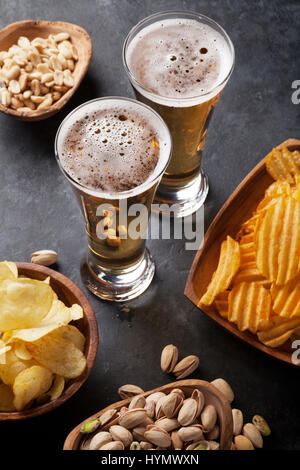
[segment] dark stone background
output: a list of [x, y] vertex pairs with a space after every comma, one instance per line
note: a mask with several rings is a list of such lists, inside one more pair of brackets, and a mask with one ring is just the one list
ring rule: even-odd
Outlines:
[[121, 312], [121, 305], [108, 304], [98, 300], [83, 287], [79, 273], [80, 256], [86, 248], [84, 228], [74, 196], [55, 163], [53, 148], [55, 133], [60, 122], [74, 107], [92, 98], [108, 95], [133, 96], [132, 91], [122, 67], [121, 50], [128, 30], [144, 17], [152, 13], [169, 9], [191, 9], [210, 16], [223, 25], [231, 37], [236, 49], [236, 68], [213, 117], [207, 139], [203, 163], [210, 182], [210, 191], [205, 207], [206, 228], [222, 205], [243, 178], [272, 147], [290, 137], [300, 137], [299, 126], [300, 107], [291, 103], [291, 82], [300, 78], [299, 61], [299, 38], [300, 2], [295, 0], [225, 1], [209, 0], [53, 0], [49, 1], [27, 0], [0, 0], [0, 27], [21, 19], [63, 20], [79, 24], [89, 32], [93, 41], [94, 53], [90, 69], [79, 90], [65, 109], [53, 118], [37, 123], [25, 123], [0, 115], [0, 259], [29, 260], [30, 253], [39, 249], [56, 249], [59, 254], [58, 269], [77, 283], [87, 294], [94, 308], [99, 324], [100, 343], [97, 361], [88, 380], [79, 392], [60, 408], [47, 415], [25, 422], [1, 423], [1, 448], [7, 450], [12, 446], [15, 451], [40, 449], [49, 453], [61, 449], [68, 433], [80, 421], [118, 399], [117, 388], [124, 383], [136, 383], [146, 390], [169, 382], [171, 378], [160, 372], [160, 354], [163, 346], [170, 343], [178, 345], [181, 356], [198, 353], [201, 367], [193, 377], [210, 380], [222, 376], [230, 382], [236, 394], [235, 406], [243, 410], [247, 420], [255, 413], [261, 413], [269, 420], [273, 435], [265, 440], [265, 449], [300, 449], [299, 390], [299, 370], [278, 362], [251, 348], [226, 332], [192, 305], [183, 295], [186, 279], [195, 253], [184, 249], [184, 241], [174, 240], [167, 241], [155, 240], [149, 243], [157, 268], [155, 279], [147, 293], [138, 299], [129, 303], [130, 313]]

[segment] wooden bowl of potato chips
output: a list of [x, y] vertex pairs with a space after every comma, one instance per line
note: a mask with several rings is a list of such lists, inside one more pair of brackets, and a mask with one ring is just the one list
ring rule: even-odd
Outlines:
[[1, 335], [0, 344], [0, 420], [19, 420], [41, 415], [52, 410], [66, 401], [81, 387], [88, 377], [96, 357], [98, 344], [98, 333], [97, 322], [92, 307], [84, 294], [72, 281], [60, 273], [46, 267], [29, 263], [14, 263], [5, 261], [0, 263], [0, 297], [1, 305], [0, 328]]

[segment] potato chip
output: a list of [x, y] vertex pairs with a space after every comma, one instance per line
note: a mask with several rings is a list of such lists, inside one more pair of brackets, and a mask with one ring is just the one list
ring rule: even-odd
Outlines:
[[13, 344], [13, 350], [15, 354], [17, 357], [18, 358], [22, 360], [31, 360], [32, 358], [31, 354], [30, 353], [26, 347], [26, 344], [23, 343], [18, 341]]
[[15, 410], [14, 401], [14, 397], [12, 389], [7, 385], [3, 384], [0, 384], [0, 411], [2, 412], [6, 412], [13, 411]]
[[50, 370], [44, 367], [37, 365], [31, 367], [24, 370], [18, 374], [15, 380], [13, 385], [14, 401], [15, 408], [19, 411], [25, 408], [25, 406], [35, 399], [39, 396], [48, 391], [52, 383], [53, 375]]
[[216, 298], [214, 303], [218, 312], [223, 318], [228, 319], [228, 301], [229, 291], [225, 291], [225, 292], [219, 294]]
[[273, 283], [271, 290], [271, 294], [273, 302], [273, 309], [276, 313], [282, 317], [293, 318], [291, 317], [300, 316], [300, 278], [299, 276], [294, 279], [286, 284], [282, 286], [277, 286]]
[[11, 346], [6, 345], [1, 339], [0, 341], [0, 364], [5, 364], [6, 362], [6, 354], [10, 349], [11, 351]]
[[270, 154], [266, 158], [266, 166], [267, 170], [274, 180], [286, 180], [292, 185], [295, 181], [294, 177], [300, 174], [299, 167], [300, 167], [298, 153], [290, 152], [288, 149], [284, 148], [281, 150], [274, 148]]
[[0, 364], [0, 376], [2, 381], [6, 384], [12, 386], [16, 377], [20, 372], [33, 365], [34, 361], [25, 361], [18, 358], [12, 350], [11, 350], [6, 353], [6, 364]]
[[18, 269], [15, 263], [7, 261], [2, 261], [4, 262], [0, 262], [0, 280], [5, 279], [11, 279], [11, 280], [19, 278], [18, 277]]
[[228, 300], [229, 305], [228, 316], [229, 321], [234, 322], [240, 331], [250, 330], [252, 333], [256, 333], [260, 329], [266, 328], [270, 322], [271, 306], [271, 297], [269, 291], [262, 286], [256, 283], [248, 283], [244, 282], [233, 287], [233, 288], [229, 295]]
[[73, 304], [70, 308], [71, 313], [71, 317], [73, 321], [79, 320], [79, 319], [83, 318], [83, 310], [81, 306], [77, 304]]
[[1, 306], [0, 327], [0, 331], [4, 332], [8, 330], [20, 328], [29, 328], [34, 326], [39, 323], [42, 319], [49, 311], [51, 307], [53, 299], [53, 291], [50, 286], [41, 281], [27, 278], [20, 278], [12, 280], [10, 279], [3, 280], [0, 284], [0, 302]]
[[201, 304], [207, 305], [211, 305], [216, 297], [219, 293], [225, 291], [229, 286], [234, 276], [239, 269], [240, 261], [240, 251], [239, 244], [228, 235], [226, 240], [222, 242], [219, 261], [217, 269], [214, 273], [211, 280], [206, 292], [202, 297], [199, 302], [198, 306], [202, 307]]
[[27, 348], [35, 360], [49, 369], [54, 373], [69, 378], [74, 378], [80, 376], [86, 365], [86, 360], [83, 354], [72, 342], [53, 333], [49, 333], [49, 334], [32, 343], [28, 343]]
[[83, 352], [84, 351], [85, 341], [85, 336], [80, 332], [78, 328], [72, 325], [68, 325], [58, 328], [55, 332], [55, 334], [57, 334], [63, 338], [71, 341], [79, 350]]
[[48, 393], [48, 394], [50, 397], [50, 401], [53, 401], [59, 398], [62, 394], [64, 390], [65, 385], [65, 381], [64, 377], [57, 375], [56, 375], [52, 386]]
[[279, 317], [279, 321], [278, 323], [263, 331], [258, 331], [258, 338], [261, 342], [267, 346], [272, 347], [278, 347], [285, 343], [293, 333], [294, 329], [300, 327], [300, 317], [286, 320]]

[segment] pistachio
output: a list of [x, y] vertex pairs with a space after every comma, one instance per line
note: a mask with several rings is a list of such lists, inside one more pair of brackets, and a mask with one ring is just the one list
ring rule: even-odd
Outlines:
[[140, 445], [141, 449], [144, 450], [150, 450], [152, 448], [152, 444], [148, 442], [142, 441], [141, 440]]
[[183, 399], [179, 394], [175, 393], [170, 393], [170, 394], [166, 396], [161, 405], [161, 409], [164, 414], [167, 418], [172, 418], [175, 416], [177, 416], [178, 412], [181, 407], [183, 403]]
[[230, 403], [234, 400], [234, 394], [232, 389], [228, 383], [223, 379], [221, 378], [219, 378], [214, 380], [210, 383], [213, 385], [222, 393], [223, 393]]
[[271, 433], [270, 427], [269, 426], [265, 419], [261, 416], [259, 415], [255, 415], [254, 417], [253, 415], [252, 421], [255, 427], [258, 429], [262, 436], [266, 437], [270, 435]]
[[184, 400], [183, 405], [180, 410], [177, 418], [181, 426], [188, 426], [193, 423], [197, 416], [197, 412], [198, 406], [196, 401], [192, 398], [187, 398], [189, 399]]
[[84, 423], [83, 424], [80, 430], [80, 431], [82, 434], [86, 434], [94, 432], [100, 425], [100, 422], [98, 418], [91, 420]]
[[232, 409], [233, 427], [233, 435], [238, 435], [241, 433], [243, 426], [243, 415], [240, 409]]
[[161, 357], [161, 369], [165, 372], [169, 373], [172, 372], [177, 362], [178, 358], [178, 351], [177, 347], [171, 344], [166, 346], [165, 346], [162, 352]]
[[208, 440], [209, 448], [209, 450], [219, 450], [220, 448], [220, 444], [214, 440]]
[[179, 429], [178, 434], [181, 440], [185, 442], [188, 441], [198, 441], [203, 439], [204, 438], [203, 433], [202, 426], [197, 424], [191, 426], [183, 427]]
[[103, 426], [107, 424], [109, 422], [114, 418], [117, 416], [117, 411], [114, 409], [109, 409], [100, 416], [99, 415], [99, 419], [101, 426]]
[[179, 435], [179, 431], [175, 430], [177, 431], [173, 431], [171, 434], [172, 447], [175, 449], [180, 450], [183, 448], [183, 441], [181, 439]]
[[152, 401], [156, 404], [159, 400], [161, 398], [165, 396], [166, 396], [166, 394], [162, 392], [155, 392], [151, 394], [146, 398], [146, 404], [151, 401]]
[[141, 446], [139, 442], [133, 441], [135, 442], [132, 442], [130, 446], [130, 450], [141, 450]]
[[193, 373], [198, 367], [199, 363], [199, 359], [197, 356], [191, 355], [190, 355], [181, 360], [178, 364], [174, 367], [173, 372], [175, 375], [177, 380], [180, 379], [184, 378]]
[[178, 428], [179, 426], [177, 419], [173, 419], [165, 417], [162, 417], [155, 422], [155, 425], [161, 427], [159, 428], [166, 430], [164, 431], [170, 432]]
[[147, 427], [145, 425], [141, 425], [132, 429], [132, 434], [135, 440], [142, 441], [144, 439], [144, 435], [146, 431]]
[[157, 401], [156, 406], [155, 412], [157, 420], [158, 419], [162, 417], [165, 416], [163, 409], [163, 404], [165, 400], [168, 400], [168, 394], [166, 397], [166, 395], [162, 397]]
[[129, 432], [126, 428], [119, 425], [114, 425], [109, 428], [109, 431], [112, 437], [115, 441], [121, 441], [124, 445], [125, 448], [129, 446], [132, 442], [133, 441], [133, 437], [130, 431]]
[[131, 429], [136, 427], [142, 423], [143, 423], [147, 416], [147, 414], [146, 410], [141, 408], [142, 409], [127, 410], [123, 415], [119, 417], [119, 425], [124, 427], [127, 429]]
[[210, 441], [214, 441], [219, 438], [220, 433], [220, 429], [218, 425], [216, 424], [212, 430], [208, 433], [207, 432], [206, 438]]
[[245, 436], [241, 435], [235, 436], [234, 443], [236, 450], [254, 450], [254, 448], [251, 441]]
[[143, 394], [144, 392], [141, 388], [135, 385], [129, 384], [127, 384], [122, 386], [118, 389], [118, 393], [122, 399], [125, 399], [130, 398], [137, 395]]
[[200, 390], [196, 389], [193, 390], [191, 397], [192, 398], [197, 402], [197, 416], [199, 416], [203, 408], [205, 403], [205, 399], [203, 394]]
[[177, 388], [174, 388], [176, 389], [172, 389], [170, 393], [171, 394], [175, 393], [179, 395], [183, 398], [183, 400], [185, 399], [185, 395], [183, 391], [181, 389]]
[[186, 450], [210, 450], [210, 446], [207, 440], [201, 440], [201, 441], [194, 443], [188, 446]]
[[124, 446], [122, 442], [120, 441], [112, 441], [102, 446], [99, 450], [124, 450]]
[[155, 413], [155, 402], [153, 401], [148, 401], [148, 403], [146, 399], [146, 403], [144, 408], [146, 409], [147, 413], [147, 415], [151, 418], [153, 418]]
[[171, 446], [171, 438], [169, 434], [164, 430], [157, 426], [153, 426], [153, 427], [145, 432], [145, 438], [150, 442], [153, 444], [162, 448], [167, 448]]
[[250, 423], [246, 423], [243, 428], [243, 435], [249, 439], [256, 448], [262, 448], [263, 446], [263, 441], [261, 433], [259, 431], [254, 424]]
[[45, 266], [49, 266], [55, 263], [57, 259], [57, 255], [58, 256], [56, 252], [52, 250], [40, 250], [31, 254], [31, 262], [37, 264]]
[[130, 409], [139, 408], [144, 408], [146, 404], [146, 400], [144, 396], [142, 395], [137, 395], [133, 397], [130, 403], [128, 408]]
[[89, 450], [96, 450], [100, 449], [103, 445], [107, 444], [107, 443], [112, 441], [112, 437], [110, 433], [101, 431], [101, 432], [98, 433], [94, 435], [89, 444]]
[[215, 407], [212, 405], [206, 405], [203, 410], [201, 414], [201, 420], [203, 427], [204, 432], [210, 432], [214, 427], [216, 423], [217, 417], [217, 413]]

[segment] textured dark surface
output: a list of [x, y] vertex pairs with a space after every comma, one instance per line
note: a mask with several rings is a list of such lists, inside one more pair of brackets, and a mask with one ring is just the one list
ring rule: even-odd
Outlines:
[[[214, 114], [208, 134], [203, 164], [210, 181], [210, 191], [205, 207], [206, 227], [241, 180], [272, 147], [289, 137], [300, 137], [299, 125], [300, 107], [291, 103], [292, 82], [300, 78], [299, 56], [300, 1], [257, 1], [95, 0], [70, 0], [32, 1], [0, 0], [0, 27], [21, 19], [44, 19], [69, 21], [83, 26], [93, 38], [94, 54], [89, 71], [79, 90], [63, 111], [53, 118], [39, 123], [23, 123], [0, 115], [0, 258], [27, 262], [32, 251], [45, 248], [54, 249], [59, 253], [58, 269], [83, 288], [79, 273], [80, 255], [84, 252], [86, 245], [83, 223], [73, 194], [56, 165], [53, 150], [55, 132], [60, 122], [71, 109], [89, 99], [107, 95], [133, 96], [122, 66], [121, 54], [122, 44], [129, 29], [141, 19], [152, 13], [169, 9], [189, 9], [204, 13], [222, 24], [230, 35], [236, 48], [236, 68]], [[1, 423], [1, 448], [40, 449], [50, 453], [60, 449], [68, 432], [81, 420], [118, 399], [117, 388], [124, 383], [136, 383], [146, 390], [166, 383], [171, 379], [160, 371], [160, 354], [163, 346], [170, 343], [178, 345], [181, 355], [198, 354], [201, 360], [199, 371], [192, 377], [210, 380], [220, 376], [230, 381], [236, 395], [235, 406], [243, 410], [247, 420], [255, 413], [264, 414], [272, 427], [272, 436], [265, 440], [265, 449], [300, 449], [299, 392], [299, 370], [273, 360], [232, 337], [193, 306], [183, 295], [187, 275], [195, 253], [184, 249], [184, 240], [155, 240], [148, 243], [156, 262], [156, 276], [149, 290], [140, 298], [127, 304], [130, 313], [121, 312], [122, 306], [103, 303], [88, 293], [99, 323], [100, 342], [97, 361], [89, 379], [79, 392], [64, 405], [50, 414], [30, 421], [15, 423]]]

